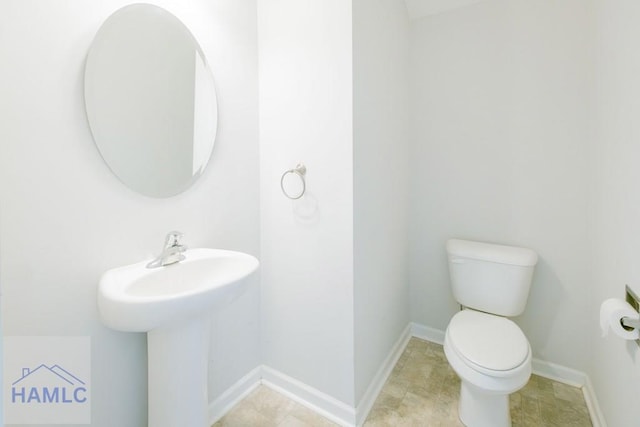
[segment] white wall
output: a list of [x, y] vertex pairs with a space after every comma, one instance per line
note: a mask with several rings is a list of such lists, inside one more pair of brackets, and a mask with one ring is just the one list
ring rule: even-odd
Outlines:
[[[258, 5], [260, 122], [262, 306], [263, 360], [266, 365], [352, 406], [354, 402], [353, 391], [353, 207], [352, 144], [352, 56], [351, 33], [352, 25], [351, 2], [340, 0], [259, 0]], [[283, 195], [280, 188], [280, 177], [284, 171], [294, 167], [299, 161], [307, 165], [307, 192], [305, 198], [292, 202]]]
[[408, 253], [408, 172], [409, 126], [408, 97], [409, 23], [404, 0], [354, 0], [353, 5], [353, 114], [354, 238], [355, 402], [359, 403], [374, 377], [409, 322]]
[[624, 285], [629, 284], [636, 294], [640, 293], [640, 264], [637, 257], [640, 252], [640, 200], [638, 160], [640, 156], [640, 88], [638, 84], [640, 73], [640, 54], [636, 43], [640, 36], [640, 3], [629, 0], [596, 0], [598, 38], [597, 42], [598, 62], [598, 128], [594, 167], [595, 182], [593, 255], [594, 273], [593, 298], [588, 317], [591, 343], [590, 350], [592, 357], [589, 373], [596, 390], [600, 406], [610, 427], [637, 427], [640, 416], [638, 401], [640, 394], [640, 348], [633, 342], [626, 342], [614, 337], [600, 338], [597, 322], [598, 307], [604, 299], [613, 297], [624, 298]]
[[[636, 195], [640, 103], [637, 81], [640, 61], [636, 45], [640, 7], [632, 0], [555, 1], [487, 0], [412, 22], [410, 37], [411, 175], [404, 175], [404, 109], [405, 14], [397, 1], [333, 0], [260, 0], [231, 0], [201, 1], [186, 6], [174, 0], [153, 1], [175, 13], [195, 33], [212, 65], [218, 91], [220, 127], [211, 165], [194, 187], [178, 197], [157, 200], [140, 196], [123, 187], [103, 163], [92, 142], [83, 108], [81, 68], [92, 37], [105, 17], [128, 2], [116, 0], [106, 2], [9, 0], [0, 5], [0, 273], [3, 329], [5, 335], [92, 335], [93, 425], [145, 426], [146, 422], [145, 336], [113, 332], [100, 325], [95, 304], [97, 278], [106, 269], [154, 255], [170, 228], [185, 231], [190, 247], [209, 246], [241, 250], [262, 256], [262, 305], [256, 279], [242, 298], [215, 317], [209, 380], [211, 401], [261, 362], [355, 407], [394, 340], [407, 322], [406, 297], [404, 184], [409, 180], [411, 320], [443, 331], [457, 307], [450, 295], [443, 242], [452, 236], [530, 246], [541, 255], [526, 315], [517, 319], [532, 343], [536, 357], [589, 372], [609, 426], [632, 426], [640, 416], [638, 346], [597, 335], [597, 307], [604, 298], [621, 295], [627, 282], [640, 294], [637, 228], [640, 200]], [[288, 201], [279, 190], [280, 175], [301, 160], [308, 166], [308, 196], [297, 202]], [[258, 157], [258, 39], [260, 46], [260, 161]], [[585, 314], [589, 328], [578, 327]]]
[[[254, 1], [221, 0], [184, 2], [167, 0], [153, 2], [173, 12], [192, 30], [210, 61], [215, 76], [219, 105], [219, 132], [211, 163], [199, 181], [184, 194], [168, 199], [151, 199], [129, 191], [109, 170], [94, 147], [85, 116], [82, 91], [84, 59], [95, 32], [110, 13], [129, 2], [122, 0], [87, 2], [79, 0], [48, 2], [33, 0], [7, 0], [0, 5], [0, 183], [0, 281], [2, 288], [2, 321], [5, 335], [90, 335], [92, 339], [92, 426], [138, 427], [146, 424], [146, 343], [144, 335], [111, 331], [101, 325], [96, 308], [96, 291], [99, 275], [107, 269], [141, 260], [159, 252], [166, 232], [177, 228], [185, 233], [187, 246], [229, 248], [259, 255], [256, 5]], [[246, 294], [217, 316], [212, 345], [210, 391], [211, 400], [259, 364], [259, 282], [255, 278]]]
[[412, 136], [411, 191], [411, 286], [412, 320], [443, 331], [458, 307], [451, 296], [444, 245], [447, 239], [454, 237], [525, 246], [536, 250], [540, 257], [525, 314], [517, 319], [531, 343], [536, 358], [584, 371], [588, 367], [590, 334], [575, 324], [587, 311], [590, 288], [588, 220], [586, 214], [590, 200], [589, 150], [592, 137], [593, 49], [590, 3], [579, 0], [556, 1], [488, 0], [449, 12], [413, 21], [411, 39]]
[[466, 6], [483, 0], [404, 0], [410, 17], [413, 19], [421, 18], [430, 15], [436, 14]]

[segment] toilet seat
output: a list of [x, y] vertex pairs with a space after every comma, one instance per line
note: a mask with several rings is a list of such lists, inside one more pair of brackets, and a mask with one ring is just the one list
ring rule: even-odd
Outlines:
[[465, 309], [453, 316], [445, 333], [444, 346], [444, 353], [451, 367], [461, 380], [458, 415], [464, 425], [479, 427], [510, 427], [509, 394], [516, 392], [526, 385], [531, 375], [531, 350], [528, 341], [516, 324], [506, 318], [469, 309]]
[[530, 347], [528, 341], [523, 333], [515, 323], [507, 318], [469, 309], [465, 309], [453, 316], [447, 329], [447, 335], [450, 346], [464, 363], [475, 370], [486, 375], [497, 377], [511, 376], [525, 363], [530, 360]]

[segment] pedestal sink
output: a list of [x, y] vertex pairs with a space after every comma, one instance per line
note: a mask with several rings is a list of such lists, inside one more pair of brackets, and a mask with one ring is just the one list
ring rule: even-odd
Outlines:
[[129, 332], [147, 332], [148, 348], [148, 373], [149, 427], [173, 427], [177, 426], [208, 427], [207, 369], [208, 357], [210, 312], [230, 303], [245, 291], [247, 284], [245, 278], [258, 268], [259, 262], [254, 256], [238, 252], [206, 248], [186, 250], [184, 261], [157, 268], [147, 268], [148, 261], [117, 268], [105, 272], [100, 279], [98, 295], [98, 306], [103, 323], [112, 329]]

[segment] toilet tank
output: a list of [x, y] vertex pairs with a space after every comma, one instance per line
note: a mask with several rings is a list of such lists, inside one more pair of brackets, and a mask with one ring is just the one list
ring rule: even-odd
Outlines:
[[530, 249], [455, 239], [450, 239], [445, 246], [447, 250], [451, 284], [454, 297], [463, 306], [477, 310], [504, 316], [517, 316], [524, 311], [528, 297], [534, 269], [538, 258], [536, 253]]

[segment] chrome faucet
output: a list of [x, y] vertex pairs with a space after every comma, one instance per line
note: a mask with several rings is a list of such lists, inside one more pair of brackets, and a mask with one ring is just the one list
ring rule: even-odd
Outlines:
[[180, 244], [183, 234], [177, 231], [169, 232], [166, 237], [162, 253], [156, 258], [147, 264], [146, 268], [155, 268], [172, 264], [182, 261], [186, 258], [184, 253], [187, 249], [187, 246]]

